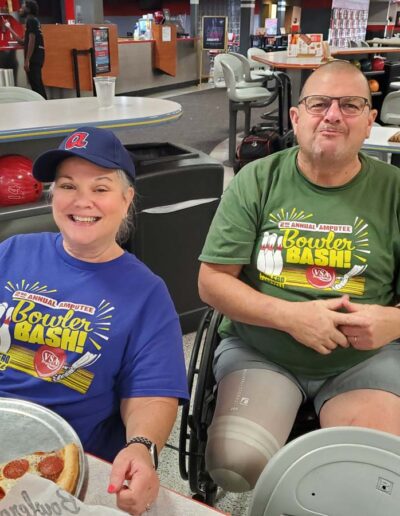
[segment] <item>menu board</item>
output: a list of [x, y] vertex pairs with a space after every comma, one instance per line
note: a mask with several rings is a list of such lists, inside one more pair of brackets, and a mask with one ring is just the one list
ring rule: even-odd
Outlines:
[[276, 36], [278, 32], [278, 19], [276, 18], [266, 18], [265, 21], [265, 35], [270, 36]]
[[110, 58], [109, 39], [109, 32], [108, 28], [92, 28], [93, 38], [94, 57], [95, 63], [95, 75], [105, 73], [111, 72]]
[[225, 50], [227, 45], [227, 17], [221, 16], [202, 16], [202, 48], [210, 50]]
[[306, 56], [313, 56], [318, 57], [323, 55], [323, 34], [288, 34], [288, 47], [287, 52], [289, 57]]

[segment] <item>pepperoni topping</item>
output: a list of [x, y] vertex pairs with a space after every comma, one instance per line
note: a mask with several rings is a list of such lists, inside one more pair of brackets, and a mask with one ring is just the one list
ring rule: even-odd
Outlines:
[[25, 459], [15, 460], [10, 462], [4, 467], [3, 472], [4, 477], [11, 479], [16, 479], [22, 476], [28, 471], [29, 467], [29, 462]]
[[60, 457], [53, 455], [55, 456], [50, 456], [45, 458], [38, 463], [38, 468], [42, 476], [50, 480], [56, 480], [62, 471], [64, 467], [64, 461]]
[[4, 498], [6, 495], [4, 490], [1, 486], [0, 488], [0, 500]]

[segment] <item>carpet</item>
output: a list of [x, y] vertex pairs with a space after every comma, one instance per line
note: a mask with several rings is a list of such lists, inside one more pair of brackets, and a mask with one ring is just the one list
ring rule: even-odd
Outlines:
[[[228, 138], [229, 134], [229, 114], [228, 109], [229, 105], [225, 89], [214, 88], [167, 98], [182, 105], [183, 111], [182, 117], [178, 120], [164, 125], [142, 128], [129, 131], [119, 131], [118, 135], [124, 143], [145, 143], [170, 141], [174, 143], [187, 145], [209, 154], [219, 143]], [[243, 113], [238, 113], [238, 132], [243, 131], [244, 127], [244, 120]], [[252, 117], [253, 123], [257, 123], [257, 113], [262, 114], [263, 110], [256, 109]]]

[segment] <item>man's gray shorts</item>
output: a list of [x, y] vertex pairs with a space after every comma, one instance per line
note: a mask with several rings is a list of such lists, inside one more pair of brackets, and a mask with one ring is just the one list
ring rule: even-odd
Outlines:
[[226, 375], [237, 370], [252, 369], [265, 369], [279, 372], [293, 381], [302, 392], [304, 400], [313, 399], [316, 411], [318, 415], [323, 404], [328, 400], [342, 393], [358, 389], [370, 389], [387, 391], [400, 396], [400, 343], [394, 342], [384, 347], [375, 355], [338, 375], [320, 379], [312, 379], [301, 375], [295, 376], [284, 368], [272, 362], [268, 362], [258, 351], [246, 345], [238, 337], [229, 337], [222, 340], [216, 349], [213, 367], [214, 373], [217, 383]]

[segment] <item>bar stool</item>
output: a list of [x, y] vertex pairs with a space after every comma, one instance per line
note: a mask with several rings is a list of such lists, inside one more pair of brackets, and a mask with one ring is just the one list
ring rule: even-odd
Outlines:
[[[217, 87], [221, 87], [221, 83], [220, 79], [221, 75], [224, 76], [222, 69], [221, 64], [224, 63], [228, 64], [231, 68], [233, 70], [236, 82], [236, 88], [240, 88], [238, 89], [260, 86], [260, 88], [263, 84], [262, 78], [258, 80], [260, 81], [248, 80], [245, 77], [245, 72], [242, 61], [238, 57], [232, 53], [221, 53], [216, 56], [214, 62], [214, 82]], [[225, 86], [227, 86], [225, 81]]]
[[9, 103], [27, 101], [38, 101], [45, 100], [40, 94], [36, 92], [26, 88], [9, 86], [0, 86], [0, 103]]
[[380, 115], [380, 119], [383, 123], [387, 125], [391, 125], [400, 126], [400, 91], [395, 91], [387, 94], [383, 102]]
[[13, 71], [12, 69], [0, 68], [0, 87], [7, 86], [14, 86], [14, 78]]
[[272, 94], [267, 89], [259, 86], [246, 88], [237, 88], [235, 74], [231, 67], [225, 62], [221, 62], [223, 72], [226, 85], [229, 102], [229, 162], [233, 163], [235, 155], [236, 143], [237, 119], [237, 115], [238, 111], [244, 111], [245, 117], [245, 135], [248, 135], [250, 131], [251, 113], [251, 108], [266, 106]]
[[265, 80], [265, 79], [274, 77], [274, 73], [269, 70], [256, 70], [252, 71], [251, 68], [250, 60], [241, 54], [231, 52], [233, 53], [229, 54], [234, 56], [241, 61], [243, 68], [245, 81], [250, 82], [260, 82], [261, 79]]
[[252, 47], [247, 50], [247, 55], [251, 67], [257, 74], [268, 76], [271, 72], [270, 67], [267, 65], [253, 59], [254, 55], [255, 56], [265, 57], [266, 53], [263, 49]]

